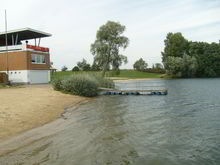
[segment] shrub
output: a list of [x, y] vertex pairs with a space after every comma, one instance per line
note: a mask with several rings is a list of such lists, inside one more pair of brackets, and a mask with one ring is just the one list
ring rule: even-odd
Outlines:
[[110, 88], [114, 87], [114, 84], [112, 80], [101, 77], [101, 75], [95, 74], [77, 74], [67, 77], [61, 78], [53, 80], [52, 83], [53, 87], [55, 90], [59, 90], [65, 92], [76, 95], [91, 97], [92, 96], [96, 96], [98, 92], [98, 87], [106, 87]]
[[165, 69], [161, 68], [148, 68], [143, 71], [145, 72], [152, 73], [156, 73], [165, 74], [166, 73]]
[[78, 95], [92, 97], [90, 96], [95, 96], [97, 95], [98, 87], [98, 82], [92, 77], [88, 75], [73, 75], [62, 81], [62, 87], [65, 92], [68, 92], [72, 94]]
[[57, 91], [62, 90], [62, 78], [57, 78], [53, 80], [52, 81], [52, 85], [54, 89], [55, 90], [59, 90]]
[[97, 74], [93, 74], [93, 76], [97, 81], [99, 85], [99, 87], [108, 88], [114, 88], [115, 86], [115, 84], [114, 84], [113, 80], [112, 80], [108, 78], [103, 78], [101, 75]]

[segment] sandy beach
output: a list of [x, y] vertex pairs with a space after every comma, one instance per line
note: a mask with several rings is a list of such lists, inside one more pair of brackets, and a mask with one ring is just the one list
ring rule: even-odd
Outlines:
[[41, 126], [58, 118], [64, 113], [65, 109], [70, 108], [68, 107], [76, 106], [83, 102], [88, 100], [88, 98], [80, 97], [62, 93], [57, 91], [54, 91], [50, 85], [26, 85], [28, 86], [23, 86], [19, 88], [8, 88], [0, 89], [0, 141], [5, 140], [11, 137], [27, 130]]

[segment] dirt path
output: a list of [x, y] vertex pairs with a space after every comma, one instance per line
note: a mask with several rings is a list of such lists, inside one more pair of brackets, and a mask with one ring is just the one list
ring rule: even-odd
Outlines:
[[32, 85], [28, 86], [25, 86], [21, 88], [14, 88], [0, 89], [0, 141], [4, 140], [17, 134], [30, 129], [40, 126], [58, 118], [64, 112], [65, 108], [71, 107], [76, 105], [82, 102], [87, 100], [87, 98], [65, 94], [57, 91], [54, 91], [50, 85]]

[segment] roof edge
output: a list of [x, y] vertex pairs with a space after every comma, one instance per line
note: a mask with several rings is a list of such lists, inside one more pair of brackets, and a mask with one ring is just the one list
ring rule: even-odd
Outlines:
[[[47, 36], [48, 37], [52, 36], [52, 34], [38, 30], [36, 30], [31, 28], [25, 27], [27, 28], [24, 28], [12, 30], [7, 31], [7, 34], [19, 32], [24, 31], [26, 30], [31, 31], [38, 33], [40, 33]], [[0, 32], [0, 35], [6, 34], [6, 32]]]

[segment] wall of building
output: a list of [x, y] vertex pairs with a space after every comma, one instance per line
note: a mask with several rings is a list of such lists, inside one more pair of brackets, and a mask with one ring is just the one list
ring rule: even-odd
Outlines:
[[[9, 73], [8, 77], [10, 82], [13, 83], [27, 83], [29, 82], [28, 77], [28, 72], [30, 71], [26, 70], [10, 70]], [[6, 71], [2, 71], [6, 73], [8, 72]]]
[[11, 70], [26, 70], [28, 69], [27, 60], [27, 52], [25, 51], [20, 51], [16, 52], [8, 52], [8, 61], [7, 58], [7, 53], [0, 53], [0, 71], [6, 71], [7, 69], [7, 60], [8, 62], [8, 69]]
[[[0, 52], [0, 72], [4, 72], [7, 73], [7, 62], [8, 61], [9, 76], [9, 80], [13, 83], [28, 83], [32, 84], [41, 83], [48, 83], [50, 80], [50, 57], [49, 53], [44, 52], [28, 51], [17, 51], [13, 52], [8, 52], [8, 54], [4, 52]], [[45, 56], [45, 64], [33, 64], [32, 61], [32, 54], [43, 55]], [[8, 56], [8, 60], [7, 60], [7, 56]]]
[[[8, 52], [8, 61], [7, 58], [7, 53], [0, 53], [0, 71], [6, 71], [7, 69], [7, 60], [8, 62], [8, 69], [11, 70], [49, 70], [50, 66], [50, 57], [49, 53], [38, 52], [28, 51], [17, 51], [15, 52]], [[32, 64], [32, 59], [31, 55], [34, 54], [44, 55], [45, 57], [46, 64]]]
[[[19, 83], [32, 84], [47, 83], [51, 81], [51, 79], [50, 70], [13, 70], [9, 71], [9, 81], [12, 83]], [[4, 72], [7, 73], [6, 71], [0, 71], [0, 72]]]

